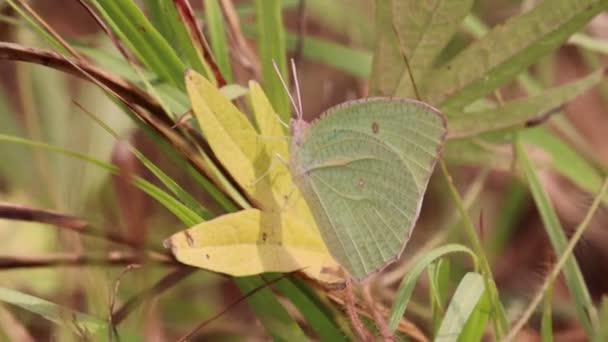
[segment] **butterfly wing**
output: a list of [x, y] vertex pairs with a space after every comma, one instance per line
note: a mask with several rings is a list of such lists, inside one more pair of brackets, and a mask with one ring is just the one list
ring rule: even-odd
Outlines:
[[363, 280], [398, 258], [410, 236], [413, 227], [418, 217], [424, 193], [446, 135], [446, 125], [444, 116], [436, 110], [421, 102], [403, 99], [370, 98], [349, 102], [330, 109], [304, 132], [299, 145], [292, 144], [290, 152], [290, 168], [296, 183], [312, 212], [326, 244], [334, 258], [356, 279]]

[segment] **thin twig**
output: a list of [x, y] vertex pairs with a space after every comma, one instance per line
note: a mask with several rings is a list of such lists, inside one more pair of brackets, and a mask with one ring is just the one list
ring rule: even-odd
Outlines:
[[185, 335], [178, 339], [178, 342], [182, 342], [189, 341], [197, 332], [217, 319], [234, 307], [246, 299], [250, 297], [261, 290], [271, 286], [273, 284], [277, 283], [277, 282], [286, 278], [295, 272], [286, 273], [281, 276], [271, 280], [267, 281], [244, 294], [229, 304], [223, 309], [214, 315], [210, 318], [205, 320]]
[[173, 265], [180, 265], [177, 261], [169, 257], [162, 256], [157, 254], [150, 254], [143, 257], [137, 254], [112, 251], [103, 256], [92, 256], [79, 254], [65, 253], [38, 255], [8, 256], [0, 256], [0, 270], [31, 268], [53, 267], [64, 266], [76, 267], [99, 266], [120, 266], [138, 263], [152, 263], [170, 266]]
[[175, 269], [166, 275], [151, 287], [136, 295], [130, 299], [112, 315], [112, 323], [116, 325], [120, 324], [139, 304], [148, 299], [159, 295], [168, 289], [172, 288], [177, 283], [199, 269], [183, 266]]
[[[85, 61], [79, 60], [71, 60], [52, 51], [42, 49], [27, 47], [18, 44], [7, 42], [0, 42], [0, 60], [22, 61], [41, 65], [65, 72], [78, 77], [85, 79], [91, 76], [98, 81], [109, 88], [125, 100], [142, 107], [149, 111], [155, 116], [170, 126], [174, 124], [155, 99], [134, 85], [117, 76], [111, 74]], [[83, 74], [82, 70], [86, 71], [87, 75]]]

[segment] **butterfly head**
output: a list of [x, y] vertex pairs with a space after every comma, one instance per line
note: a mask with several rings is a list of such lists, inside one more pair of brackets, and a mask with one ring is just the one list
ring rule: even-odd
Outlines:
[[308, 128], [309, 124], [300, 117], [298, 116], [299, 117], [290, 119], [290, 124], [289, 124], [293, 139], [293, 143], [297, 146], [301, 146], [303, 139], [303, 135], [307, 128]]

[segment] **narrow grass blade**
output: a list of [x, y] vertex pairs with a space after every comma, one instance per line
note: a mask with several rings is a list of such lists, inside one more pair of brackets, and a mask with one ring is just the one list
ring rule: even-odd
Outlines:
[[484, 291], [473, 311], [469, 316], [467, 321], [458, 337], [458, 342], [478, 341], [482, 341], [483, 337], [486, 332], [486, 327], [491, 315], [492, 311], [490, 296], [488, 291]]
[[103, 1], [97, 0], [91, 0], [106, 22], [120, 39], [124, 43], [128, 46], [141, 61], [146, 66], [163, 80], [168, 82], [180, 89], [184, 89], [183, 78], [183, 74], [185, 66], [171, 46], [163, 37], [152, 25], [133, 1], [129, 0]]
[[218, 0], [204, 0], [205, 12], [205, 16], [211, 49], [212, 51], [218, 66], [222, 74], [228, 83], [232, 83], [232, 70], [230, 62], [230, 56], [228, 51], [229, 47], [226, 38], [224, 20], [221, 9], [218, 3]]
[[558, 47], [571, 35], [582, 28], [590, 19], [608, 7], [608, 0], [557, 0], [542, 2], [529, 12], [510, 19], [505, 24], [497, 26], [481, 39], [473, 44], [439, 69], [429, 74], [429, 83], [423, 87], [423, 98], [434, 104], [441, 104], [443, 109], [459, 109], [479, 98], [493, 91], [510, 80], [541, 57]]
[[263, 87], [271, 102], [275, 110], [281, 117], [283, 121], [288, 122], [290, 115], [290, 109], [286, 89], [284, 89], [276, 72], [273, 66], [273, 60], [277, 65], [279, 71], [284, 79], [287, 79], [286, 49], [285, 36], [282, 20], [281, 7], [281, 0], [254, 0], [256, 12], [257, 42], [259, 58], [261, 63], [262, 69]]
[[552, 312], [552, 286], [550, 286], [545, 293], [543, 309], [541, 323], [541, 342], [550, 342], [554, 340], [553, 337]]
[[446, 258], [442, 258], [435, 263], [429, 265], [428, 269], [430, 289], [430, 295], [433, 333], [436, 334], [440, 326], [441, 321], [444, 314], [447, 300], [447, 295], [450, 283], [450, 266], [449, 262]]
[[471, 257], [477, 269], [477, 256], [466, 246], [455, 244], [448, 244], [430, 251], [422, 257], [419, 260], [416, 264], [402, 281], [397, 292], [389, 315], [388, 322], [389, 328], [394, 331], [404, 314], [413, 290], [420, 275], [432, 262], [451, 253], [465, 253], [471, 256]]
[[84, 338], [91, 338], [94, 334], [107, 330], [107, 323], [103, 320], [56, 304], [40, 298], [6, 288], [0, 287], [0, 301], [14, 305], [33, 313], [41, 316], [45, 319], [61, 326], [69, 328], [76, 334]]
[[340, 328], [335, 321], [335, 319], [329, 311], [325, 309], [323, 304], [315, 293], [311, 291], [310, 287], [295, 277], [291, 277], [277, 283], [275, 287], [290, 299], [290, 301], [294, 304], [305, 319], [307, 323], [315, 332], [321, 341], [348, 341], [346, 334]]
[[449, 342], [457, 341], [459, 336], [485, 291], [485, 287], [483, 278], [479, 273], [469, 272], [463, 277], [452, 298], [438, 332], [434, 341]]
[[[556, 255], [562, 255], [566, 247], [567, 239], [560, 222], [554, 210], [549, 197], [542, 185], [538, 176], [533, 166], [521, 141], [516, 141], [516, 148], [519, 164], [527, 181], [543, 222], [543, 225]], [[566, 282], [574, 303], [579, 320], [588, 336], [593, 336], [594, 327], [591, 321], [597, 321], [597, 315], [590, 296], [579, 267], [574, 257], [570, 256], [565, 263], [563, 271]]]
[[[301, 38], [302, 40], [302, 55], [312, 61], [319, 62], [354, 76], [362, 78], [368, 78], [371, 72], [372, 58], [372, 54], [364, 50], [348, 47], [335, 42], [309, 36], [305, 36]], [[288, 51], [294, 51], [297, 44], [298, 37], [295, 33], [286, 32], [286, 42]], [[243, 31], [246, 35], [258, 38], [258, 34], [251, 25], [243, 25]]]

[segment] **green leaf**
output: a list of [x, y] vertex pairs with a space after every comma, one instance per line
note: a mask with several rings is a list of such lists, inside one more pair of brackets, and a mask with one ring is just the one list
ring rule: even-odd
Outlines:
[[184, 89], [183, 79], [184, 65], [171, 46], [155, 28], [150, 23], [133, 1], [129, 0], [117, 0], [113, 1], [97, 0], [91, 0], [106, 22], [118, 36], [124, 44], [128, 46], [141, 61], [146, 66], [163, 80], [168, 82], [180, 89]]
[[[567, 240], [561, 224], [554, 210], [549, 197], [542, 185], [534, 168], [530, 161], [521, 141], [516, 141], [516, 148], [519, 164], [527, 181], [543, 222], [543, 225], [556, 255], [562, 255], [567, 245]], [[563, 270], [564, 277], [574, 303], [579, 320], [588, 336], [593, 336], [593, 326], [589, 317], [597, 317], [593, 304], [579, 267], [574, 256], [570, 256], [565, 263]]]
[[477, 257], [468, 247], [457, 244], [448, 244], [432, 250], [425, 254], [414, 266], [402, 281], [396, 294], [389, 316], [388, 322], [389, 328], [393, 331], [395, 330], [404, 313], [418, 278], [421, 274], [431, 263], [447, 254], [454, 253], [465, 253], [470, 255], [477, 269]]
[[545, 293], [543, 309], [541, 323], [541, 342], [549, 342], [553, 341], [552, 311], [552, 285], [550, 285]]
[[473, 112], [447, 111], [449, 132], [450, 138], [460, 138], [473, 136], [482, 133], [505, 129], [510, 129], [518, 127], [523, 128], [532, 120], [541, 119], [551, 111], [553, 111], [566, 104], [590, 88], [598, 84], [603, 78], [604, 70], [600, 69], [583, 78], [558, 87], [547, 90], [537, 95], [510, 101], [497, 108]]
[[[257, 318], [262, 322], [267, 332], [271, 335], [274, 340], [283, 341], [308, 341], [305, 335], [297, 324], [278, 301], [270, 290], [266, 289], [257, 292], [248, 298], [248, 301], [255, 313]], [[254, 276], [250, 277], [243, 277], [233, 278], [234, 283], [238, 286], [242, 293], [247, 293], [264, 284], [263, 279], [259, 276]], [[283, 282], [286, 280], [281, 280], [278, 282]]]
[[84, 338], [90, 338], [92, 334], [102, 331], [107, 329], [107, 323], [103, 320], [97, 318], [56, 304], [40, 298], [6, 288], [0, 287], [0, 301], [14, 305], [41, 316], [47, 320], [59, 325], [71, 329], [74, 333], [79, 335]]
[[223, 15], [217, 0], [204, 0], [206, 25], [208, 31], [210, 44], [216, 62], [222, 74], [228, 83], [232, 83], [232, 69], [230, 63], [230, 58], [225, 33]]
[[525, 130], [519, 134], [521, 140], [525, 143], [534, 145], [542, 149], [550, 155], [552, 168], [585, 190], [595, 194], [599, 191], [602, 182], [602, 178], [599, 172], [586, 161], [584, 157], [550, 132], [547, 128], [541, 126]]
[[295, 277], [291, 277], [275, 284], [275, 287], [289, 298], [305, 319], [307, 323], [315, 332], [321, 341], [348, 341], [347, 336], [338, 326], [330, 312], [324, 308], [324, 304], [320, 301], [317, 295], [312, 291], [308, 285]]
[[[424, 78], [435, 60], [459, 28], [462, 22], [471, 9], [473, 0], [429, 0], [425, 1], [413, 0], [391, 0], [392, 6], [393, 19], [400, 39], [400, 43], [406, 53], [414, 81], [419, 88], [424, 82]], [[395, 92], [395, 96], [414, 98], [415, 94], [408, 70], [403, 70]]]
[[450, 283], [450, 265], [448, 259], [443, 258], [428, 266], [431, 303], [432, 321], [434, 335], [438, 330], [445, 311], [445, 305], [447, 301], [447, 295]]
[[582, 28], [589, 20], [608, 6], [608, 0], [557, 0], [542, 2], [531, 11], [508, 20], [505, 24], [497, 26], [481, 39], [473, 44], [439, 69], [429, 74], [429, 83], [423, 86], [423, 98], [433, 104], [440, 104], [445, 109], [458, 109], [491, 92], [512, 79], [518, 74], [541, 57], [558, 47], [571, 35]]
[[285, 36], [282, 20], [281, 9], [281, 0], [255, 0], [258, 52], [262, 70], [263, 87], [271, 102], [275, 110], [284, 121], [288, 121], [290, 114], [290, 107], [287, 94], [279, 78], [273, 66], [273, 61], [275, 62], [283, 78], [287, 81], [286, 47]]
[[484, 291], [475, 308], [469, 317], [458, 338], [459, 342], [477, 341], [481, 341], [486, 330], [486, 326], [491, 314], [492, 310], [490, 298], [488, 291]]
[[376, 6], [375, 11], [376, 32], [375, 43], [372, 66], [372, 72], [370, 80], [370, 94], [380, 96], [393, 95], [401, 77], [404, 73], [405, 67], [397, 41], [393, 29], [393, 24], [392, 1], [380, 0], [375, 2]]
[[485, 291], [485, 287], [483, 278], [479, 273], [469, 272], [464, 276], [456, 290], [448, 307], [445, 315], [434, 341], [448, 342], [453, 341], [457, 341], [459, 336]]

